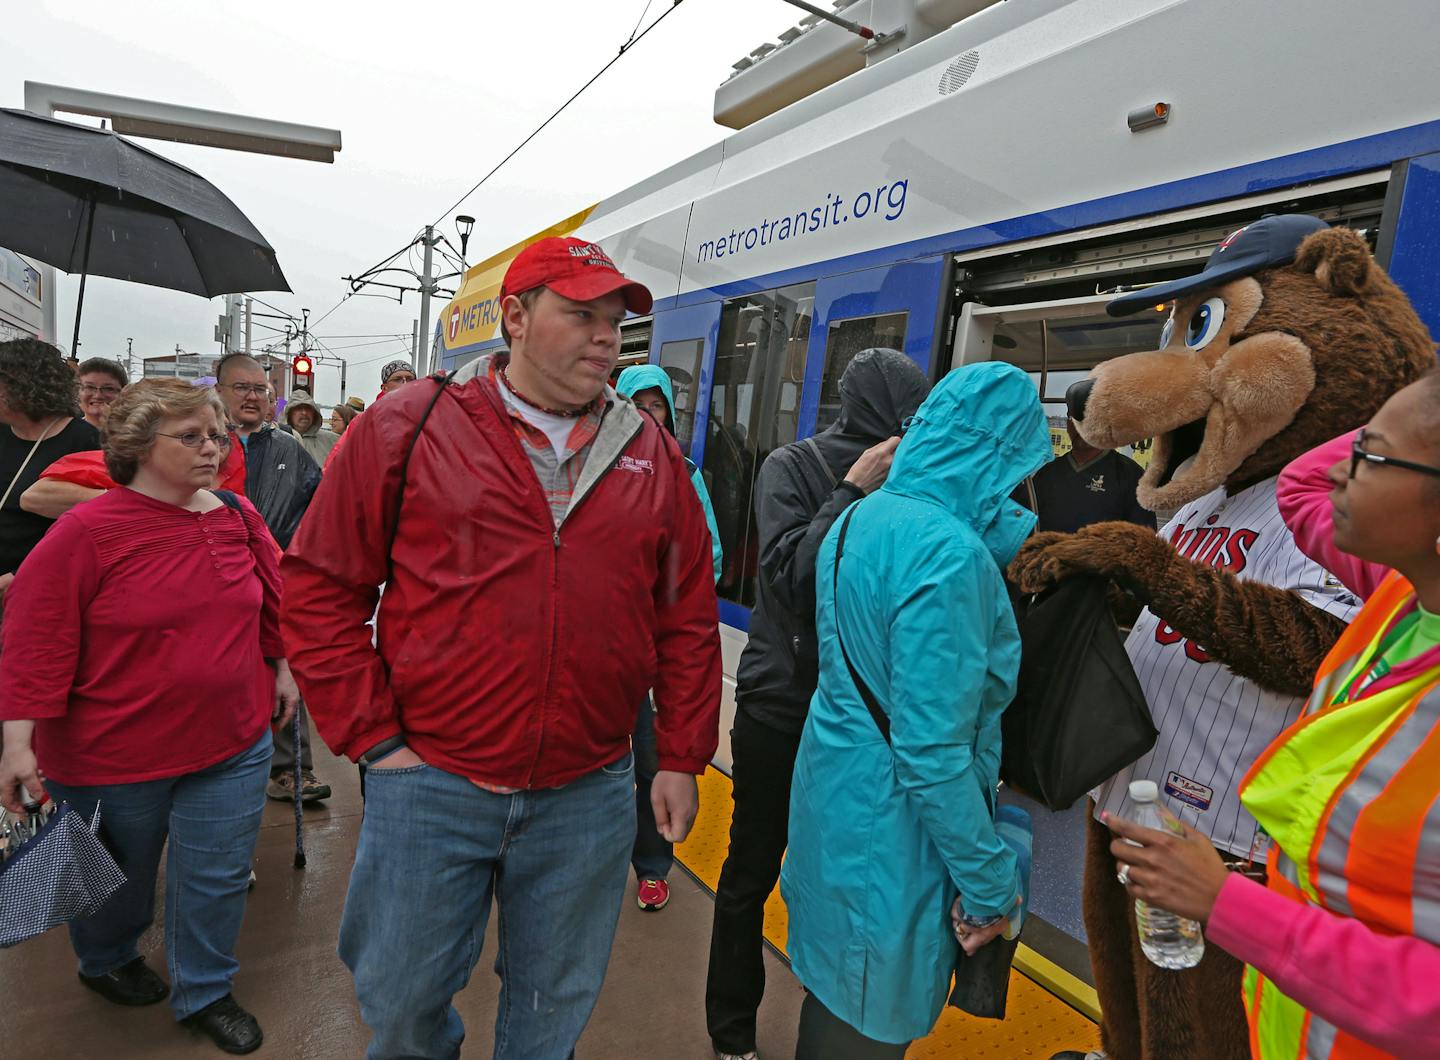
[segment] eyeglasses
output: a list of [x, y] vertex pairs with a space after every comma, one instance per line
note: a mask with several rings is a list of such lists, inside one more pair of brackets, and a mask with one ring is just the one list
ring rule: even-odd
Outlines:
[[1362, 428], [1357, 434], [1352, 443], [1352, 451], [1349, 475], [1351, 479], [1355, 478], [1359, 465], [1363, 462], [1379, 465], [1387, 465], [1434, 476], [1440, 477], [1440, 467], [1417, 463], [1397, 458], [1384, 456], [1366, 451], [1363, 447], [1366, 431]]
[[231, 444], [231, 440], [228, 434], [208, 433], [196, 431], [188, 431], [179, 435], [162, 432], [155, 432], [160, 436], [172, 438], [181, 442], [181, 444], [193, 449], [200, 449], [206, 441], [212, 442], [219, 449], [223, 451], [229, 448]]
[[234, 383], [232, 384], [219, 384], [239, 396], [262, 397], [267, 396], [268, 390], [267, 385], [261, 384]]
[[116, 397], [120, 394], [121, 390], [119, 386], [110, 385], [100, 386], [92, 384], [81, 384], [79, 388], [81, 393], [90, 394], [99, 394], [112, 399]]

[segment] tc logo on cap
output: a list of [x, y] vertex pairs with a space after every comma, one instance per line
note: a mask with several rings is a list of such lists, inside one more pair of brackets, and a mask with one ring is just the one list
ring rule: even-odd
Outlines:
[[1233, 232], [1222, 241], [1217, 248], [1217, 252], [1226, 250], [1247, 230], [1249, 226], [1245, 226]]

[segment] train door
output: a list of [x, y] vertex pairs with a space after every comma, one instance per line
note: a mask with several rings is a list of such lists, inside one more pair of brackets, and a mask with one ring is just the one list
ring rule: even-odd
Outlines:
[[654, 315], [650, 332], [650, 361], [665, 370], [671, 381], [675, 402], [675, 435], [682, 452], [698, 463], [700, 458], [700, 447], [696, 445], [698, 420], [703, 430], [703, 416], [696, 415], [704, 406], [709, 387], [709, 372], [713, 370], [713, 353], [718, 335], [721, 303], [714, 301], [661, 312]]
[[[1104, 309], [1116, 291], [1135, 289], [1197, 271], [1216, 245], [1232, 231], [1268, 213], [1304, 212], [1363, 231], [1373, 242], [1380, 234], [1388, 171], [1376, 171], [1335, 182], [1126, 223], [1105, 231], [1076, 233], [994, 251], [956, 255], [954, 268], [955, 305], [951, 367], [997, 359], [1015, 364], [1031, 375], [1047, 415], [1057, 456], [1069, 448], [1065, 389], [1103, 361], [1132, 352], [1155, 349], [1171, 307], [1162, 303], [1125, 318], [1110, 318]], [[1035, 830], [1029, 946], [1079, 978], [1091, 982], [1080, 904], [1085, 835], [1084, 804], [1056, 814], [1011, 792], [1001, 798], [1019, 800], [1032, 814]], [[1143, 465], [1148, 455], [1144, 439], [1126, 453]], [[1170, 513], [1157, 513], [1162, 527]]]
[[938, 326], [946, 268], [945, 258], [937, 256], [823, 278], [817, 285], [800, 419], [801, 437], [822, 431], [832, 424], [839, 412], [839, 381], [851, 359], [865, 348], [886, 347], [906, 353], [928, 374], [937, 350]]
[[[1109, 318], [1104, 308], [1110, 296], [1083, 297], [992, 307], [973, 302], [963, 305], [957, 326], [956, 364], [996, 359], [1017, 365], [1032, 376], [1050, 425], [1052, 445], [1058, 457], [1070, 448], [1066, 425], [1065, 392], [1071, 384], [1085, 378], [1096, 365], [1113, 357], [1157, 348], [1161, 330], [1169, 315], [1169, 305], [1160, 305], [1126, 318]], [[1144, 465], [1148, 455], [1147, 441], [1120, 450]]]
[[728, 729], [733, 713], [739, 657], [747, 639], [761, 559], [755, 520], [755, 482], [768, 453], [830, 425], [839, 411], [838, 381], [856, 352], [879, 345], [902, 350], [928, 372], [938, 349], [937, 327], [946, 262], [934, 257], [795, 284], [730, 299], [720, 307], [714, 352], [703, 351], [702, 384], [697, 395], [697, 426], [691, 454], [700, 465], [711, 496], [725, 558], [718, 588], [726, 688], [722, 705], [722, 740], [716, 763], [729, 769]]
[[[721, 739], [715, 762], [724, 771], [730, 768], [729, 732], [735, 709], [735, 687], [740, 655], [746, 643], [759, 560], [753, 501], [755, 478], [768, 453], [796, 439], [815, 294], [814, 282], [793, 285], [682, 310], [693, 315], [682, 328], [671, 323], [672, 312], [658, 316], [654, 359], [665, 367], [676, 384], [677, 437], [700, 468], [711, 498], [724, 557], [717, 591], [723, 658]], [[680, 387], [686, 378], [694, 379], [685, 400], [694, 399], [689, 409], [681, 409]]]

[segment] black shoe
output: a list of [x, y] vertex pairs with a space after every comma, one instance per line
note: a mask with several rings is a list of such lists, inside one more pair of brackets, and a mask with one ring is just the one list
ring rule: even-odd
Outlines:
[[259, 1048], [263, 1041], [263, 1034], [257, 1020], [237, 1003], [232, 995], [228, 994], [181, 1021], [184, 1025], [203, 1032], [223, 1051], [233, 1054], [247, 1054]]
[[138, 957], [108, 974], [93, 977], [80, 974], [79, 978], [83, 985], [96, 992], [110, 1002], [125, 1006], [143, 1006], [160, 1002], [169, 995], [169, 987], [160, 976], [146, 965], [143, 957]]

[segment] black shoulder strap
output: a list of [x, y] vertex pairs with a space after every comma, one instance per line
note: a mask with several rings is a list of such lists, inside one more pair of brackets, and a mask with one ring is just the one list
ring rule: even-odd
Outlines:
[[440, 396], [445, 390], [448, 380], [447, 373], [438, 372], [429, 377], [438, 385], [417, 424], [402, 461], [394, 515], [389, 533], [386, 555], [388, 577], [393, 575], [393, 549], [398, 530], [408, 476], [408, 469], [414, 450], [425, 425]]
[[838, 576], [850, 519], [855, 513], [857, 505], [851, 505], [842, 519], [833, 570], [832, 587], [835, 611], [836, 635], [849, 674], [873, 720], [887, 744], [891, 744], [890, 723], [888, 716], [883, 712], [868, 685], [859, 674], [849, 656], [840, 627], [840, 613], [838, 589]]
[[813, 436], [804, 438], [802, 443], [813, 456], [832, 489], [838, 484], [837, 477], [824, 459]]
[[211, 491], [224, 505], [240, 512], [241, 506], [235, 492], [228, 490], [218, 489]]

